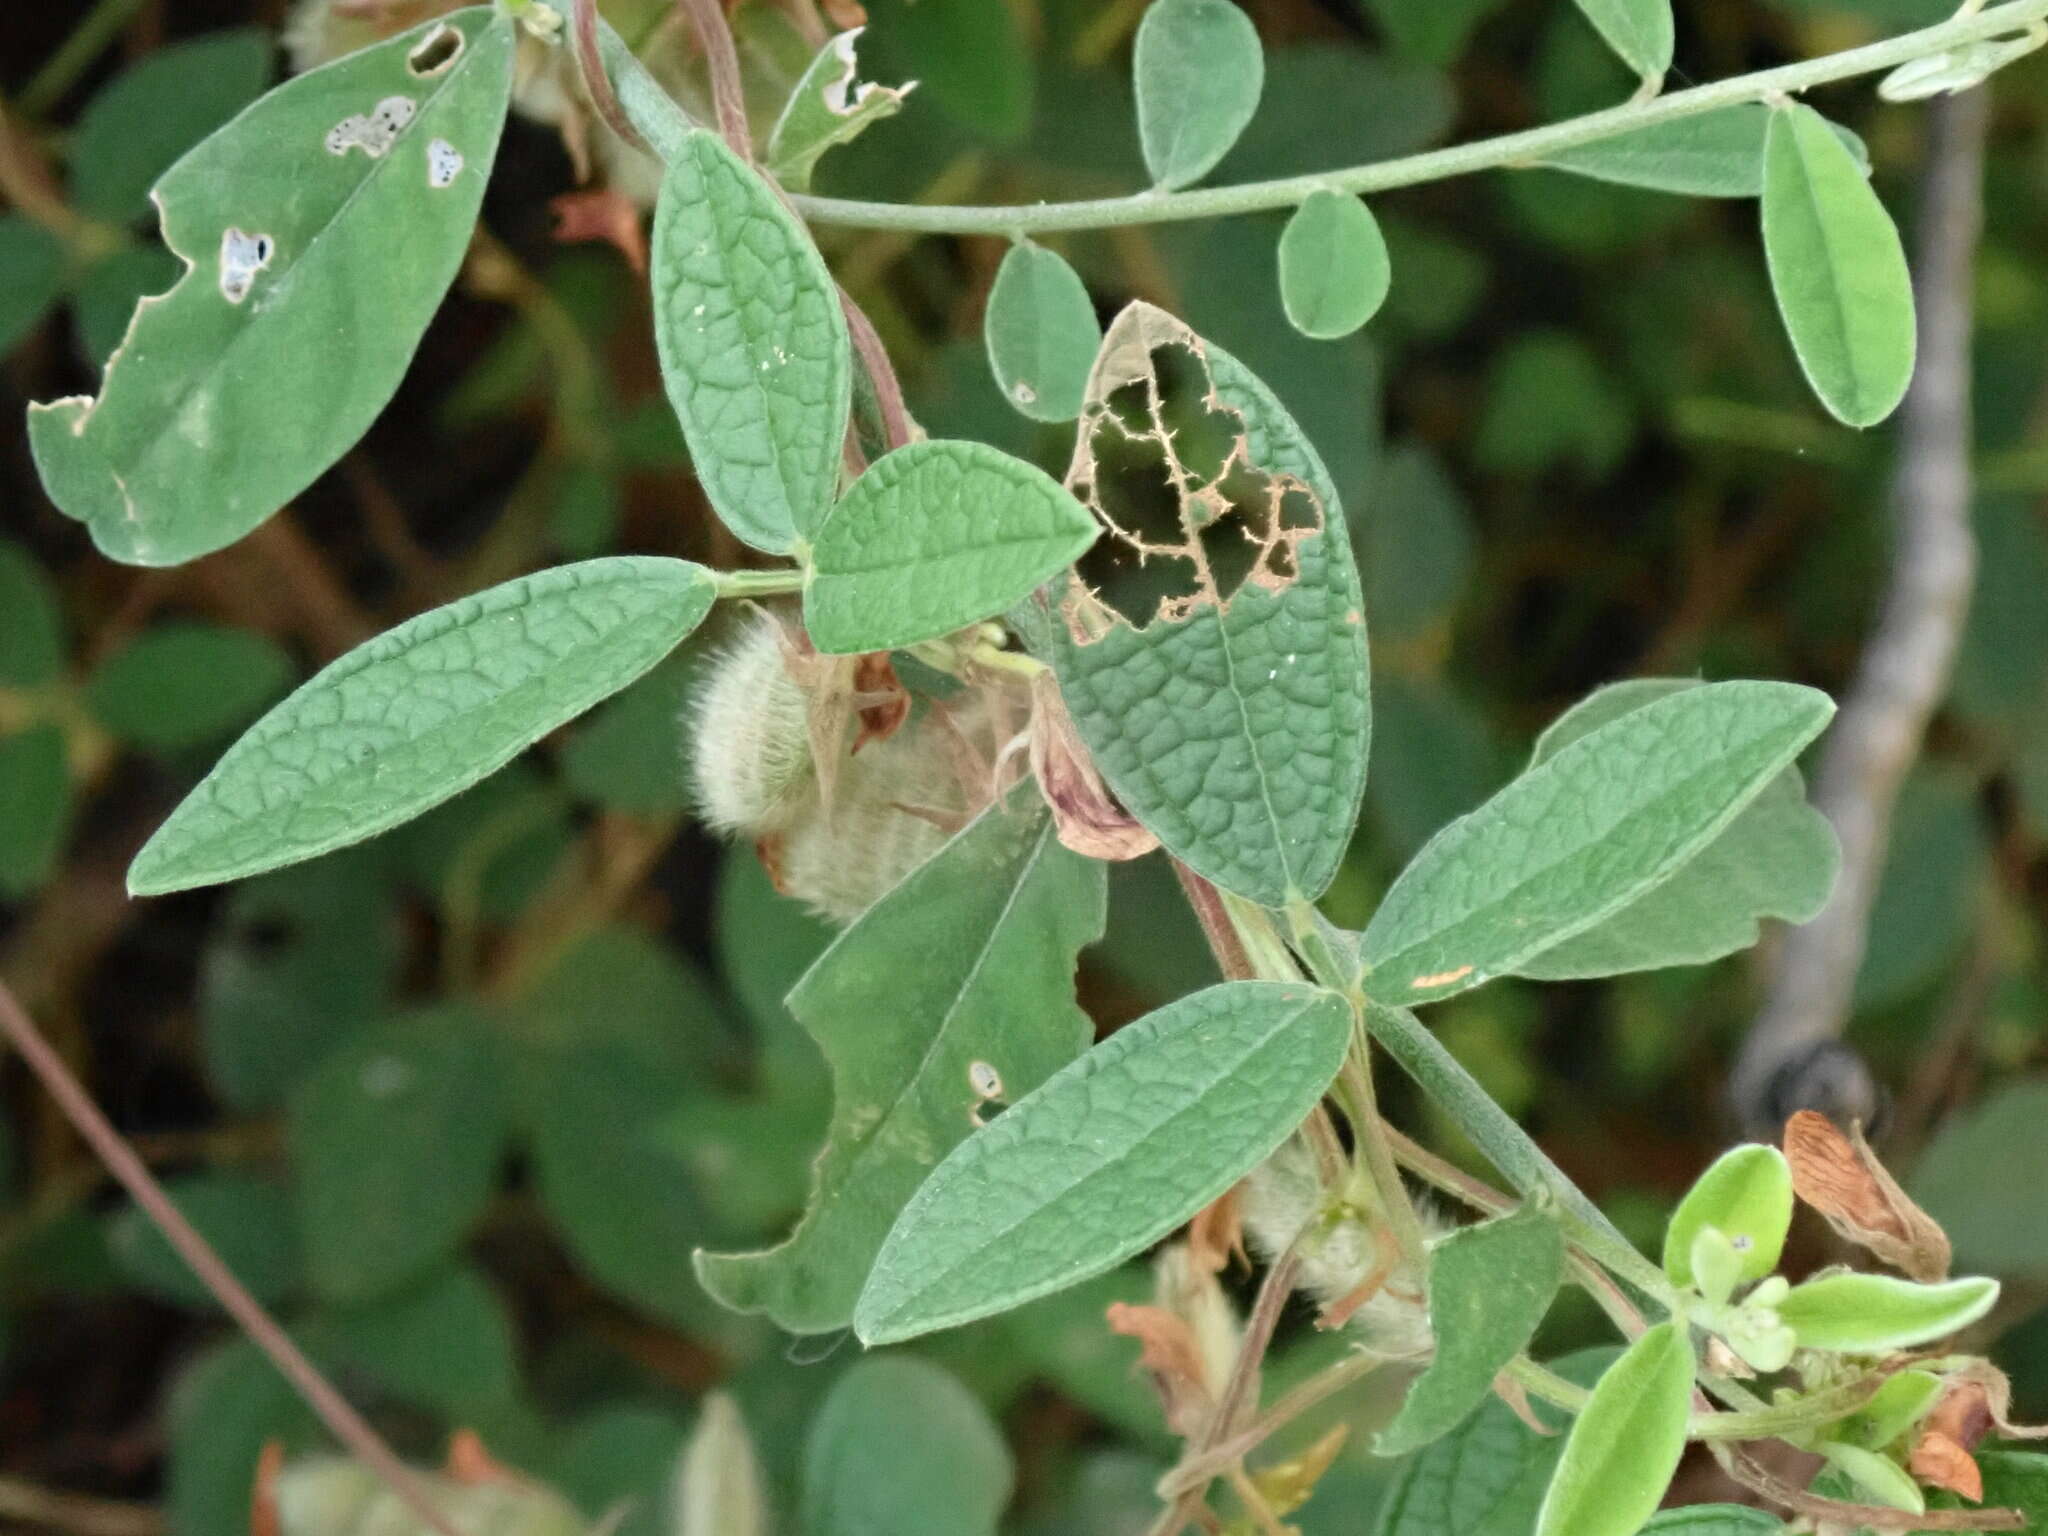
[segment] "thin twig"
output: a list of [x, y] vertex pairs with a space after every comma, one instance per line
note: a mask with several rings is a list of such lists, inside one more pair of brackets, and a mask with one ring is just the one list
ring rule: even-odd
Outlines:
[[0, 1476], [0, 1520], [23, 1523], [81, 1536], [161, 1536], [167, 1527], [163, 1515], [153, 1507], [49, 1489], [16, 1477]]
[[217, 1300], [347, 1449], [384, 1480], [410, 1511], [441, 1536], [464, 1536], [431, 1501], [422, 1482], [297, 1346], [290, 1336], [248, 1291], [203, 1236], [189, 1223], [126, 1141], [111, 1124], [44, 1037], [5, 983], [0, 981], [0, 1027], [81, 1136]]
[[1734, 1067], [1729, 1090], [1734, 1112], [1754, 1131], [1773, 1134], [1787, 1113], [1809, 1105], [1841, 1116], [1868, 1119], [1876, 1106], [1876, 1088], [1860, 1059], [1845, 1060], [1826, 1084], [1796, 1081], [1802, 1067], [1840, 1036], [1849, 1014], [1899, 790], [1922, 745], [1927, 722], [1946, 690], [1970, 598], [1977, 556], [1971, 522], [1971, 332], [1975, 257], [1982, 218], [1982, 163], [1989, 100], [1980, 87], [1934, 103], [1917, 241], [1918, 364], [1903, 410], [1894, 503], [1897, 527], [1892, 569], [1880, 615], [1822, 755], [1813, 798], [1835, 827], [1842, 846], [1841, 871], [1832, 898], [1817, 918], [1785, 936], [1769, 991]]
[[2028, 1517], [2020, 1510], [2000, 1508], [1916, 1513], [1900, 1509], [1823, 1498], [1791, 1485], [1758, 1463], [1742, 1446], [1716, 1456], [1725, 1470], [1738, 1482], [1791, 1512], [1845, 1529], [1869, 1528], [1874, 1531], [2009, 1531], [2025, 1529]]
[[651, 155], [656, 152], [624, 111], [601, 57], [596, 0], [572, 0], [572, 44], [579, 72], [592, 106], [606, 124], [628, 144]]
[[689, 19], [705, 56], [713, 100], [721, 134], [733, 152], [751, 163], [753, 157], [751, 135], [747, 120], [739, 62], [730, 27], [720, 0], [676, 0], [677, 9]]

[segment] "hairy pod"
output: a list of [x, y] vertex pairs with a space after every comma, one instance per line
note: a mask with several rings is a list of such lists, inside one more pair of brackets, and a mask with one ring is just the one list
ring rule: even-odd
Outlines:
[[694, 699], [691, 715], [691, 765], [699, 808], [705, 820], [720, 832], [764, 839], [786, 832], [817, 798], [810, 734], [809, 697], [791, 671], [791, 642], [779, 619], [758, 608], [749, 614], [731, 641], [710, 660], [708, 678]]

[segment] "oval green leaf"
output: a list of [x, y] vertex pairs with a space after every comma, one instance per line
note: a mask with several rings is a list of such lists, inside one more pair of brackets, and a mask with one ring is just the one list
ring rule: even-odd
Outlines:
[[1012, 247], [1001, 264], [989, 297], [984, 327], [991, 370], [1006, 399], [1022, 414], [1034, 420], [1054, 423], [1072, 420], [1081, 410], [1088, 377], [1102, 334], [1093, 305], [1078, 274], [1058, 253], [1025, 241]]
[[151, 627], [108, 657], [95, 671], [86, 689], [86, 700], [95, 717], [119, 739], [150, 750], [169, 752], [217, 741], [246, 724], [287, 689], [296, 668], [277, 642], [251, 631], [192, 621], [175, 621]]
[[1089, 512], [1044, 472], [983, 443], [933, 440], [907, 445], [879, 459], [855, 482], [818, 531], [804, 596], [804, 624], [819, 651], [849, 655], [904, 646], [939, 636], [999, 613], [1080, 557], [1100, 532]]
[[1674, 47], [1674, 25], [1671, 0], [1576, 0], [1578, 7], [1616, 54], [1647, 83], [1656, 85], [1670, 68]]
[[1573, 1423], [1535, 1525], [1535, 1536], [1634, 1536], [1656, 1510], [1684, 1451], [1695, 1364], [1689, 1339], [1681, 1326], [1667, 1321], [1648, 1329], [1597, 1382], [1591, 1400]]
[[1661, 1512], [1641, 1528], [1640, 1536], [1780, 1536], [1789, 1529], [1775, 1516], [1765, 1511], [1745, 1506], [1715, 1504], [1690, 1506]]
[[812, 1425], [804, 1455], [801, 1536], [880, 1536], [914, 1532], [921, 1536], [994, 1536], [1014, 1480], [1008, 1447], [982, 1404], [953, 1375], [932, 1363], [904, 1356], [861, 1361], [845, 1372], [827, 1394]]
[[14, 898], [30, 894], [52, 875], [71, 825], [73, 798], [67, 734], [62, 724], [47, 722], [0, 738], [0, 825], [0, 897]]
[[808, 234], [761, 178], [714, 135], [700, 130], [686, 136], [666, 171], [656, 209], [651, 250], [656, 343], [667, 390], [707, 499], [732, 533], [756, 548], [784, 554], [818, 528], [835, 497], [851, 396], [850, 342], [836, 286]]
[[1290, 217], [1278, 244], [1279, 283], [1284, 310], [1293, 327], [1314, 339], [1335, 339], [1357, 331], [1378, 311], [1390, 287], [1391, 267], [1386, 243], [1368, 206], [1357, 197], [1321, 189], [1311, 194]]
[[1133, 62], [1139, 132], [1145, 162], [1157, 186], [1173, 189], [1198, 180], [1220, 161], [1250, 120], [1258, 104], [1264, 77], [1263, 53], [1255, 26], [1233, 0], [1156, 0], [1146, 12], [1136, 34]]
[[128, 875], [131, 894], [157, 894], [230, 880], [289, 864], [374, 836], [469, 787], [549, 732], [641, 675], [701, 623], [717, 593], [709, 573], [695, 564], [666, 558], [621, 556], [588, 561], [522, 577], [418, 616], [337, 659], [277, 705], [236, 742], [137, 855]]
[[473, 6], [291, 81], [256, 102], [173, 166], [155, 186], [165, 241], [188, 265], [173, 289], [138, 306], [125, 342], [109, 361], [100, 394], [31, 406], [30, 442], [47, 493], [112, 559], [151, 567], [181, 563], [237, 540], [315, 479], [357, 441], [391, 396], [464, 256], [496, 150], [511, 85], [513, 24], [505, 12]]
[[[1772, 109], [1755, 102], [1724, 108], [1642, 128], [1554, 153], [1541, 163], [1598, 180], [1697, 197], [1720, 198], [1758, 197], [1762, 192], [1765, 141]], [[1830, 123], [1866, 176], [1869, 172], [1868, 154], [1861, 140], [1845, 128]]]
[[1792, 1217], [1793, 1193], [1789, 1164], [1777, 1147], [1752, 1143], [1731, 1149], [1711, 1164], [1685, 1195], [1666, 1226], [1663, 1266], [1675, 1285], [1694, 1284], [1691, 1259], [1693, 1241], [1703, 1227], [1715, 1227], [1729, 1239], [1740, 1259], [1739, 1280], [1757, 1280], [1776, 1270]]
[[1763, 238], [1773, 288], [1786, 330], [1807, 378], [1824, 406], [1848, 426], [1867, 427], [1887, 417], [1902, 399], [1912, 373], [1916, 348], [1914, 300], [1907, 263], [1897, 230], [1849, 149], [1816, 111], [1797, 105], [1772, 113], [1765, 146], [1762, 203]]
[[1775, 1306], [1781, 1321], [1796, 1331], [1800, 1347], [1867, 1355], [1908, 1348], [1947, 1337], [1982, 1317], [1997, 1300], [2001, 1285], [1991, 1278], [1971, 1277], [1935, 1284], [1923, 1284], [1885, 1275], [1847, 1272], [1821, 1276], [1796, 1286]]
[[1427, 1369], [1411, 1384], [1398, 1412], [1374, 1443], [1374, 1454], [1390, 1458], [1429, 1443], [1457, 1427], [1489, 1397], [1496, 1375], [1528, 1345], [1556, 1293], [1562, 1277], [1564, 1246], [1558, 1222], [1542, 1211], [1527, 1207], [1512, 1214], [1461, 1229], [1433, 1247], [1427, 1278], [1429, 1316], [1436, 1349]]
[[0, 538], [0, 687], [34, 688], [54, 680], [62, 670], [65, 657], [65, 639], [62, 607], [56, 588], [38, 561], [22, 545]]
[[1350, 1038], [1351, 1013], [1339, 994], [1301, 985], [1233, 981], [1198, 992], [1129, 1025], [1063, 1069], [953, 1151], [902, 1210], [883, 1245], [854, 1312], [854, 1331], [867, 1344], [889, 1343], [992, 1315], [1100, 1274], [1158, 1240], [1220, 1195], [1299, 1126], [1334, 1077]]
[[1650, 703], [1589, 733], [1438, 834], [1397, 879], [1363, 936], [1367, 991], [1397, 1006], [1434, 1001], [1516, 968], [1646, 894], [1709, 844], [1827, 723], [1834, 706], [1818, 691], [1788, 683], [1728, 682], [1693, 688]]

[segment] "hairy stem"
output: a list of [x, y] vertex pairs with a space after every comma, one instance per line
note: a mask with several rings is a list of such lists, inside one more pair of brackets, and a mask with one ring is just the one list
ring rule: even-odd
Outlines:
[[1009, 236], [1186, 220], [1290, 207], [1322, 188], [1362, 195], [1500, 168], [1536, 165], [1563, 151], [1721, 108], [1792, 95], [1829, 83], [1875, 73], [1958, 46], [2016, 31], [2048, 17], [2048, 0], [2009, 0], [2003, 4], [1859, 48], [1620, 105], [1541, 127], [1361, 166], [1245, 184], [1176, 192], [1148, 191], [1124, 197], [1013, 206], [924, 206], [800, 196], [791, 199], [803, 216], [816, 223], [923, 232]]

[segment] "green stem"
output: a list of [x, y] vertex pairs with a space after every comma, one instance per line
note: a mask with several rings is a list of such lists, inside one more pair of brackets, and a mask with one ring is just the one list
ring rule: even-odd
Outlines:
[[1553, 124], [1422, 153], [1338, 170], [1244, 184], [1175, 192], [1151, 190], [1123, 197], [1014, 206], [924, 206], [803, 196], [790, 199], [802, 216], [817, 223], [920, 232], [1009, 236], [1178, 221], [1292, 207], [1319, 189], [1367, 194], [1499, 168], [1537, 165], [1561, 152], [1721, 108], [1753, 103], [1884, 70], [1959, 46], [2009, 33], [2048, 18], [2048, 0], [2009, 0], [2003, 4], [1866, 46], [1616, 106]]
[[805, 581], [805, 571], [794, 568], [713, 572], [719, 598], [729, 599], [791, 594], [802, 591]]
[[1823, 1392], [1744, 1412], [1695, 1414], [1688, 1429], [1693, 1438], [1712, 1440], [1748, 1440], [1795, 1436], [1853, 1413], [1870, 1401], [1886, 1379], [1883, 1372], [1875, 1372]]
[[1592, 1396], [1590, 1391], [1573, 1383], [1524, 1355], [1517, 1355], [1504, 1369], [1502, 1374], [1517, 1382], [1529, 1395], [1557, 1406], [1575, 1415], [1583, 1411]]

